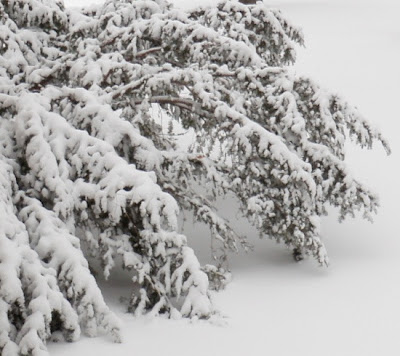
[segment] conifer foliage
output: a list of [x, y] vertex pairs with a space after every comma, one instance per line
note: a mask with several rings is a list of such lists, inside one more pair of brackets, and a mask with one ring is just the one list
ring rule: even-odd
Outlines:
[[[54, 333], [70, 341], [76, 340], [82, 331], [91, 336], [105, 331], [119, 341], [119, 322], [107, 306], [89, 266], [88, 259], [100, 260], [106, 279], [116, 263], [132, 271], [134, 291], [128, 308], [136, 314], [148, 313], [207, 318], [213, 311], [209, 296], [209, 276], [219, 276], [218, 270], [210, 266], [202, 268], [178, 227], [179, 210], [188, 210], [210, 227], [211, 235], [224, 251], [247, 246], [247, 240], [236, 233], [214, 207], [214, 198], [229, 193], [237, 197], [242, 213], [266, 236], [283, 242], [295, 251], [296, 256], [311, 255], [321, 264], [327, 263], [326, 251], [320, 238], [319, 219], [329, 205], [339, 208], [341, 219], [359, 210], [370, 220], [378, 205], [376, 196], [351, 176], [344, 162], [344, 145], [348, 136], [363, 147], [371, 148], [374, 141], [379, 141], [390, 151], [381, 134], [340, 98], [321, 89], [310, 79], [295, 75], [288, 67], [295, 59], [295, 45], [304, 43], [301, 32], [276, 11], [261, 2], [249, 7], [236, 1], [226, 1], [214, 6], [185, 12], [177, 10], [163, 0], [109, 0], [105, 4], [82, 11], [67, 10], [59, 0], [0, 0], [0, 354], [5, 355], [46, 355], [45, 343]], [[173, 137], [176, 127], [193, 130], [196, 138], [189, 150], [183, 150]], [[169, 131], [164, 128], [154, 113], [163, 113], [169, 117]]]

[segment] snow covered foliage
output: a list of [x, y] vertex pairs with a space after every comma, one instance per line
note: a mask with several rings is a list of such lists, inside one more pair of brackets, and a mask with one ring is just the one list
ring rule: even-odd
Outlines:
[[[374, 128], [340, 98], [321, 89], [310, 79], [295, 75], [287, 66], [295, 61], [295, 45], [303, 42], [301, 31], [292, 25], [277, 11], [260, 2], [251, 7], [235, 1], [225, 1], [215, 7], [201, 8], [188, 12], [179, 11], [163, 0], [109, 0], [105, 4], [82, 11], [66, 10], [61, 2], [54, 0], [0, 0], [0, 351], [2, 355], [45, 355], [45, 343], [53, 333], [72, 341], [79, 337], [81, 329], [90, 336], [104, 331], [119, 340], [119, 323], [104, 301], [87, 261], [92, 258], [100, 261], [106, 278], [117, 263], [132, 271], [133, 291], [129, 309], [138, 314], [148, 312], [173, 316], [208, 317], [212, 312], [207, 274], [219, 285], [224, 277], [216, 267], [202, 267], [177, 226], [180, 209], [192, 211], [197, 219], [207, 224], [215, 241], [220, 241], [222, 252], [248, 246], [246, 239], [238, 235], [214, 207], [216, 197], [229, 193], [237, 197], [243, 214], [266, 236], [283, 242], [295, 251], [297, 256], [312, 255], [322, 264], [327, 263], [327, 256], [320, 238], [319, 219], [329, 205], [339, 207], [341, 219], [361, 209], [367, 219], [377, 210], [377, 197], [351, 176], [344, 162], [346, 137], [350, 137], [363, 147], [371, 147], [376, 139], [389, 151], [388, 145]], [[189, 151], [182, 149], [173, 136], [176, 127], [193, 130], [196, 138]], [[167, 131], [153, 113], [166, 113], [170, 121]]]

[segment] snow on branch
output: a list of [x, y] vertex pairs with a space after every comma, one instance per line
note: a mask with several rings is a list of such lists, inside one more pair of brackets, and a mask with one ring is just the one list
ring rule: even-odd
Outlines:
[[[171, 317], [209, 318], [215, 311], [210, 299], [210, 285], [223, 286], [227, 278], [224, 269], [228, 252], [250, 247], [247, 239], [236, 232], [218, 209], [218, 199], [229, 194], [237, 200], [241, 212], [261, 234], [289, 246], [297, 260], [311, 254], [320, 264], [329, 264], [321, 235], [320, 220], [330, 206], [338, 207], [340, 220], [359, 211], [370, 221], [379, 206], [378, 196], [354, 177], [346, 162], [345, 143], [350, 139], [362, 147], [370, 148], [378, 141], [390, 153], [387, 141], [360, 113], [341, 98], [321, 88], [310, 78], [296, 75], [288, 66], [294, 62], [296, 46], [303, 44], [303, 34], [278, 11], [261, 2], [248, 6], [232, 0], [185, 12], [176, 9], [164, 0], [110, 0], [82, 11], [66, 9], [59, 0], [0, 0], [0, 354], [8, 356], [46, 354], [46, 342], [53, 336], [72, 341], [79, 337], [81, 330], [91, 336], [106, 332], [120, 342], [120, 323], [108, 307], [96, 282], [91, 261], [95, 260], [107, 280], [113, 269], [123, 268], [131, 272], [133, 292], [127, 308], [134, 313], [164, 314]], [[180, 231], [179, 213], [187, 210], [209, 227], [216, 266], [202, 266]], [[175, 137], [193, 138], [186, 146]]]

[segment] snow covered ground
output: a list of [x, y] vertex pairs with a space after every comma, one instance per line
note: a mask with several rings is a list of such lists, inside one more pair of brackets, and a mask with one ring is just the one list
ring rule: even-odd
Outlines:
[[[224, 291], [214, 295], [215, 303], [226, 316], [225, 324], [142, 318], [138, 319], [124, 312], [124, 307], [119, 301], [119, 295], [129, 296], [129, 292], [126, 288], [127, 279], [120, 275], [104, 287], [107, 300], [124, 322], [124, 344], [116, 345], [106, 338], [85, 339], [73, 344], [49, 344], [51, 355], [85, 355], [208, 356], [264, 355], [279, 356], [335, 356], [400, 355], [400, 230], [399, 226], [400, 178], [400, 87], [400, 38], [400, 1], [339, 1], [335, 0], [303, 1], [273, 0], [273, 4], [280, 8], [297, 24], [303, 27], [307, 48], [299, 51], [297, 71], [310, 75], [327, 88], [339, 92], [382, 129], [392, 146], [393, 154], [388, 158], [379, 146], [373, 151], [361, 151], [350, 145], [348, 161], [355, 175], [379, 193], [382, 206], [373, 226], [359, 218], [338, 224], [334, 213], [323, 221], [324, 240], [332, 263], [329, 268], [318, 267], [312, 260], [294, 264], [285, 248], [270, 241], [259, 241], [254, 230], [241, 223], [237, 223], [256, 246], [255, 252], [230, 258], [233, 280]], [[194, 230], [187, 221], [184, 230], [193, 237], [190, 241], [203, 261], [207, 261], [209, 243], [207, 231], [199, 226]], [[175, 0], [181, 6], [194, 4], [188, 0]], [[223, 208], [234, 217], [230, 203], [226, 203]], [[80, 5], [83, 1], [68, 0], [67, 4]]]

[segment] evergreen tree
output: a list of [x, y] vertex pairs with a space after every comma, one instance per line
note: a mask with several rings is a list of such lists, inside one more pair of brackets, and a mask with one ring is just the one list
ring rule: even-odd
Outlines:
[[[353, 177], [344, 163], [346, 138], [351, 136], [360, 146], [369, 148], [378, 140], [390, 151], [381, 134], [340, 98], [321, 89], [309, 78], [298, 76], [287, 66], [295, 61], [295, 45], [304, 43], [301, 31], [292, 25], [277, 11], [260, 2], [250, 7], [233, 0], [187, 12], [179, 11], [163, 0], [113, 0], [80, 12], [65, 9], [61, 2], [53, 0], [0, 0], [0, 352], [4, 355], [40, 355], [45, 353], [45, 342], [56, 332], [71, 341], [79, 337], [80, 328], [90, 336], [103, 330], [119, 341], [119, 322], [106, 305], [87, 262], [90, 257], [100, 260], [106, 279], [116, 263], [132, 272], [135, 289], [128, 307], [136, 314], [148, 312], [173, 316], [208, 317], [213, 311], [209, 296], [209, 278], [217, 284], [222, 276], [217, 267], [202, 267], [178, 230], [179, 210], [188, 210], [210, 227], [212, 238], [220, 242], [222, 252], [248, 246], [247, 240], [235, 232], [214, 207], [216, 197], [229, 193], [237, 197], [243, 214], [258, 228], [261, 234], [282, 242], [294, 250], [295, 256], [313, 255], [321, 265], [327, 263], [326, 251], [320, 238], [319, 219], [329, 205], [339, 208], [341, 219], [360, 209], [368, 220], [378, 207], [377, 197]], [[194, 130], [196, 139], [190, 150], [183, 150], [171, 133], [176, 127]], [[153, 112], [166, 113], [170, 120], [168, 133]]]

